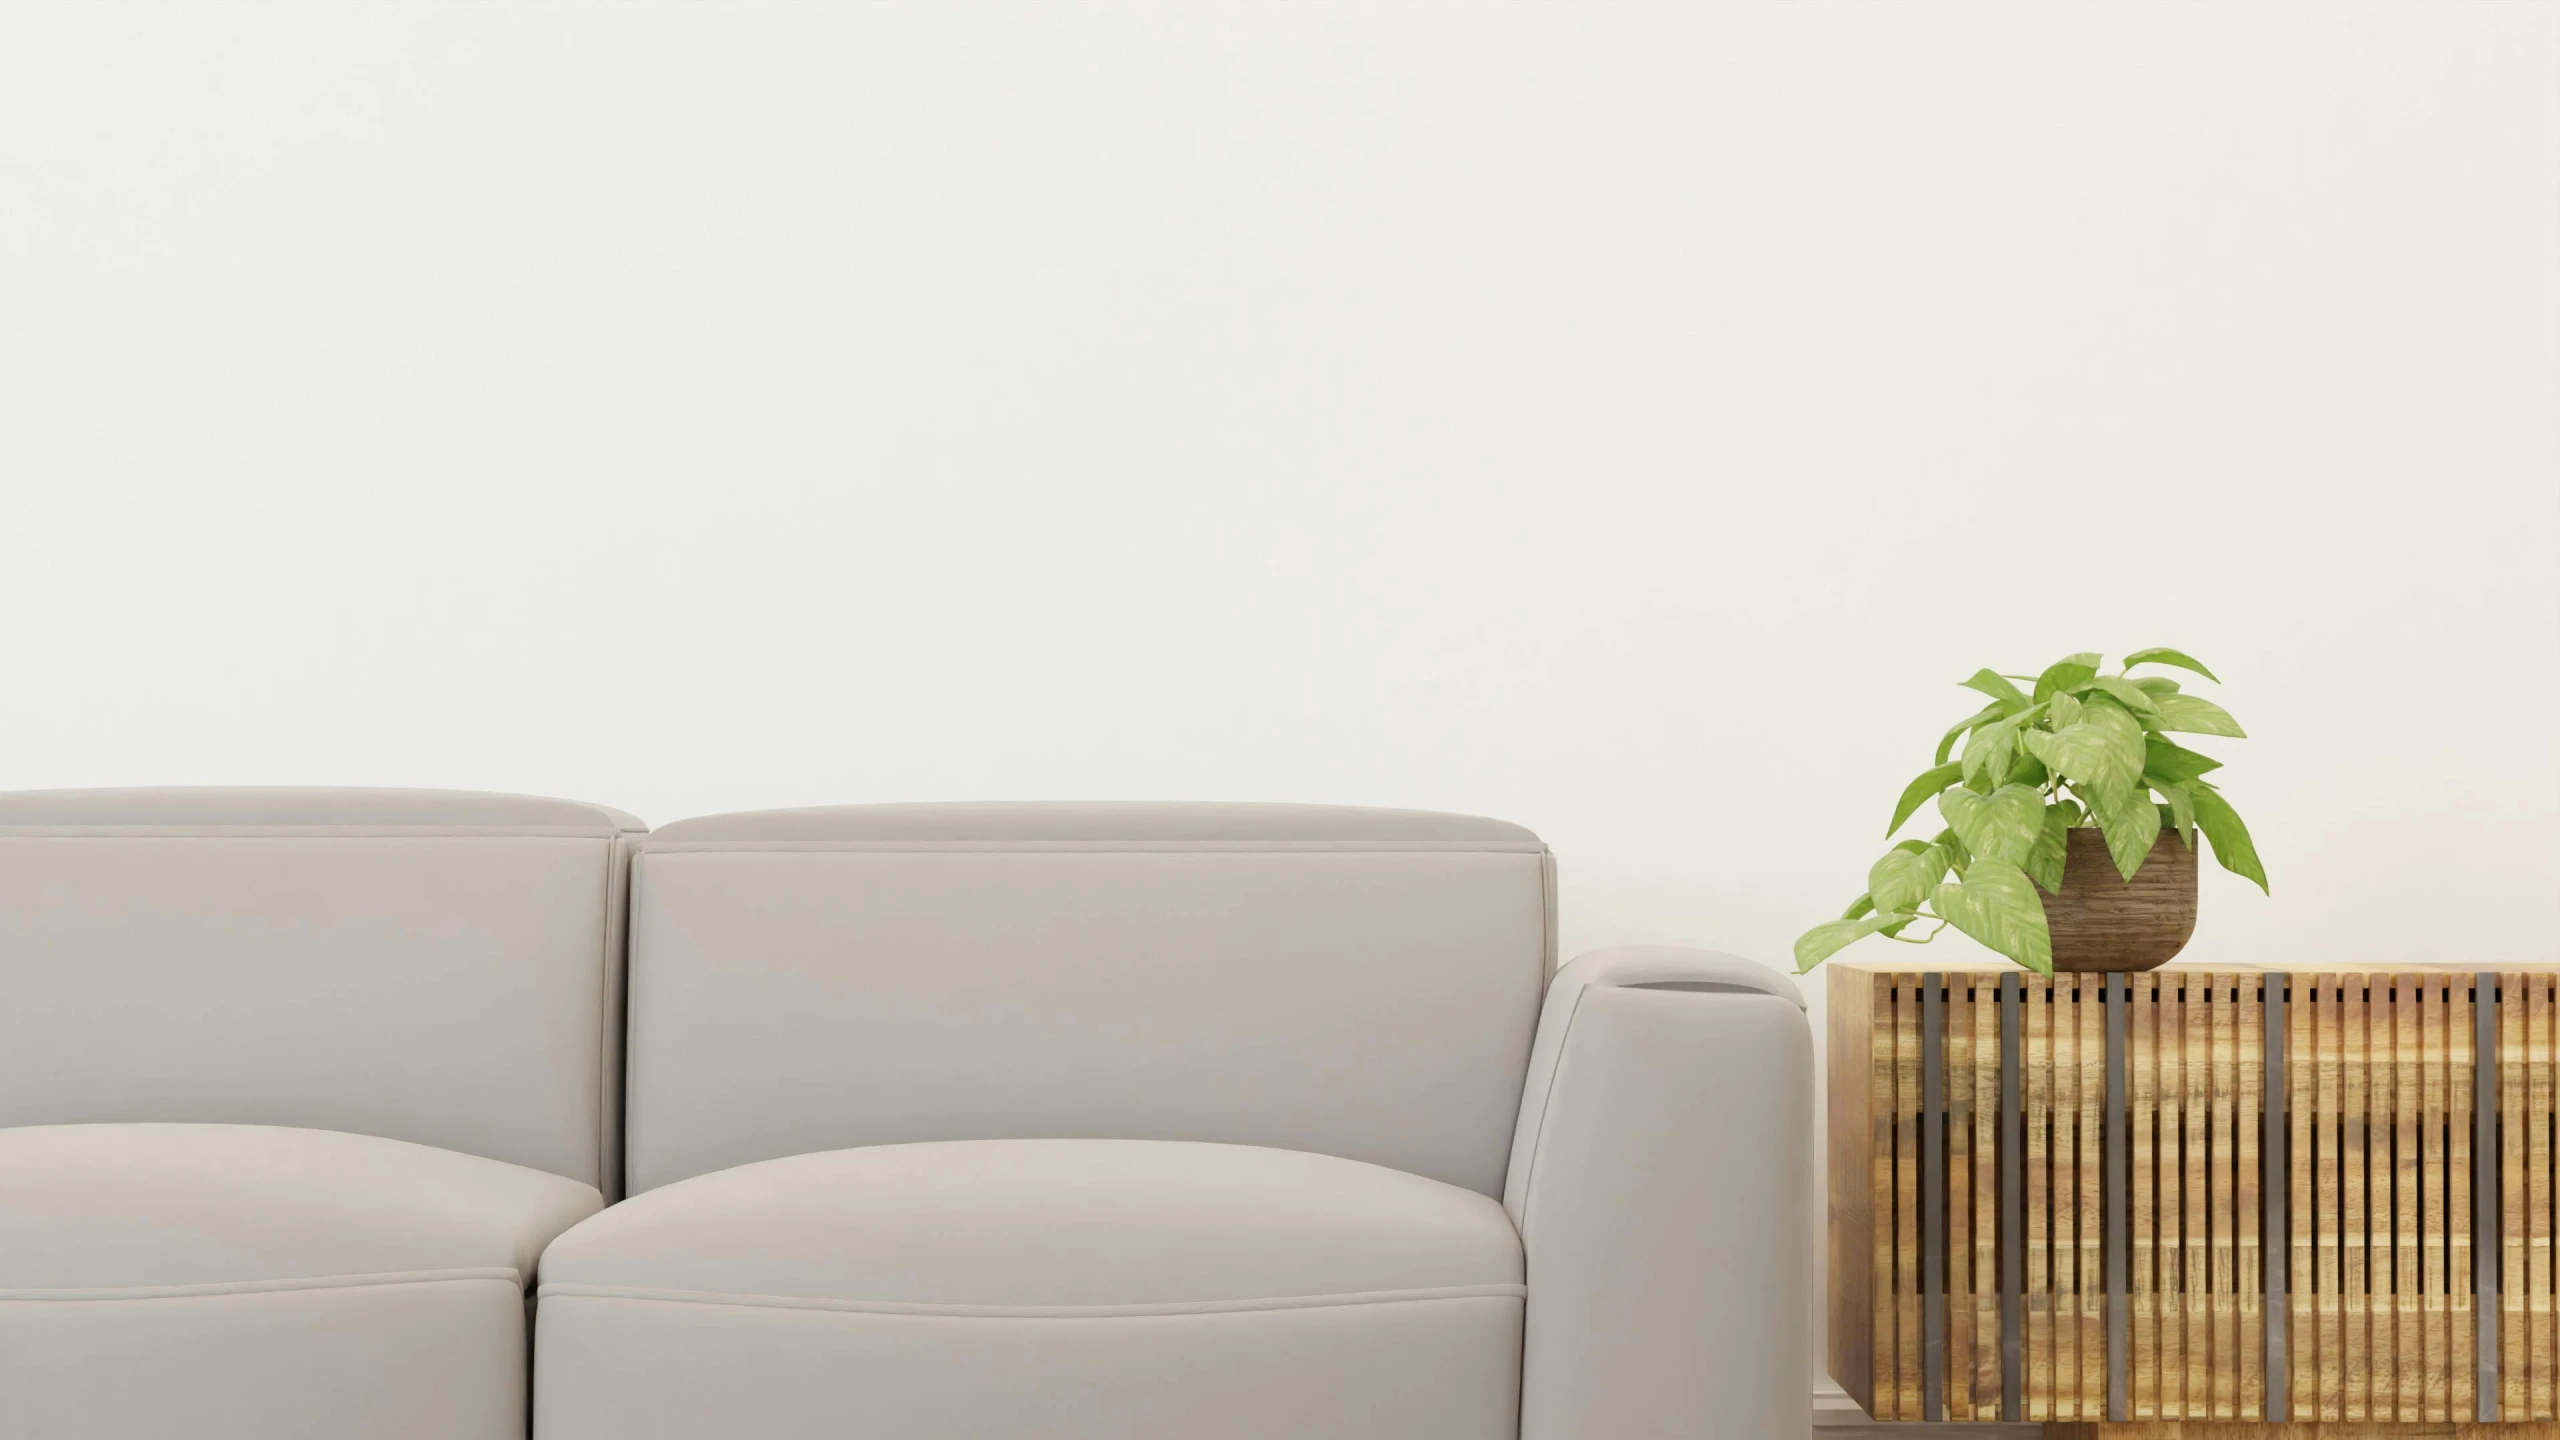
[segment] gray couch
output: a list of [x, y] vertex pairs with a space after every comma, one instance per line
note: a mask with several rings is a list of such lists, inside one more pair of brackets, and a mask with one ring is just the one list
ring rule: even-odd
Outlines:
[[1701, 951], [1625, 948], [1555, 967], [1555, 868], [1536, 836], [1500, 822], [1418, 812], [1268, 805], [874, 805], [709, 817], [651, 832], [606, 808], [515, 797], [383, 791], [151, 791], [0, 795], [0, 1429], [12, 1435], [439, 1437], [589, 1440], [732, 1436], [1441, 1438], [1800, 1436], [1809, 1428], [1810, 1042], [1793, 985], [1772, 971]]

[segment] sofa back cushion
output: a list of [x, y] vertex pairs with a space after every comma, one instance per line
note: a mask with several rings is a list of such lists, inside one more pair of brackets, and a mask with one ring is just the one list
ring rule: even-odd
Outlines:
[[619, 1135], [610, 1082], [618, 1065], [619, 959], [628, 838], [639, 822], [601, 807], [526, 797], [419, 791], [217, 789], [31, 792], [0, 795], [0, 1127], [79, 1122], [228, 1122], [348, 1131], [416, 1142], [528, 1166], [611, 1190]]
[[1530, 832], [1500, 822], [1415, 812], [1299, 805], [874, 805], [709, 817], [670, 825], [644, 841], [634, 869], [627, 1176], [633, 1194], [702, 1172], [791, 1154], [904, 1141], [1089, 1137], [1246, 1143], [1344, 1155], [1499, 1195], [1537, 1008], [1552, 961], [1552, 872], [1545, 846]]

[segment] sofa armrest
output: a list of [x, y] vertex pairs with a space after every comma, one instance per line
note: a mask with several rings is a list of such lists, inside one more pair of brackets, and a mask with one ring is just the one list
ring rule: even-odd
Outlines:
[[1631, 1436], [1805, 1437], [1810, 1432], [1814, 1118], [1811, 1042], [1802, 1000], [1786, 976], [1737, 958], [1702, 951], [1648, 947], [1595, 951], [1558, 971], [1541, 1016], [1503, 1201], [1524, 1241], [1529, 1285], [1523, 1379], [1522, 1440]]

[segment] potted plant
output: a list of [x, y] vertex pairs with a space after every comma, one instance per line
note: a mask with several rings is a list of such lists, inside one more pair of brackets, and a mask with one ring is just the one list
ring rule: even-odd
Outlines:
[[[1867, 887], [1837, 919], [1815, 926], [1794, 944], [1800, 974], [1867, 934], [1924, 944], [1949, 924], [2030, 970], [2141, 970], [2161, 964], [2183, 947], [2195, 924], [2195, 833], [2201, 831], [2222, 866], [2267, 889], [2265, 873], [2245, 825], [2206, 776], [2221, 763], [2167, 739], [2171, 733], [2246, 738], [2229, 712], [2160, 674], [2132, 675], [2141, 666], [2172, 666], [2220, 683], [2204, 665], [2176, 649], [2154, 648], [2129, 654], [2121, 671], [2105, 675], [2099, 653], [2075, 653], [2031, 678], [1982, 670], [1962, 683], [1990, 701], [1941, 737], [1933, 767], [1908, 784], [1894, 809], [1888, 839], [1933, 798], [1946, 826], [1931, 840], [1903, 839], [1870, 868]], [[1904, 933], [1922, 920], [1934, 922], [1923, 934]]]

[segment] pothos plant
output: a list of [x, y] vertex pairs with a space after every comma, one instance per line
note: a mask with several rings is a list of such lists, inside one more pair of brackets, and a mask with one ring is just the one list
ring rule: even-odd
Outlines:
[[[2052, 972], [2047, 919], [2034, 887], [2058, 894], [2063, 882], [2070, 829], [2095, 827], [2120, 875], [2132, 880], [2166, 826], [2191, 848], [2200, 830], [2222, 866], [2267, 889], [2265, 873], [2245, 825], [2206, 776], [2221, 763], [2167, 739], [2171, 733], [2246, 738], [2230, 713], [2161, 674], [2132, 675], [2139, 666], [2172, 666], [2220, 683], [2204, 665], [2176, 649], [2153, 648], [2130, 653], [2119, 673], [2101, 674], [2101, 654], [2075, 653], [2030, 678], [1981, 670], [1961, 684], [1988, 697], [1989, 703], [1948, 730], [1938, 744], [1934, 766], [1906, 786], [1893, 812], [1888, 839], [1931, 799], [1947, 825], [1931, 840], [1901, 840], [1870, 869], [1867, 888], [1837, 919], [1813, 927], [1794, 944], [1799, 973], [1870, 933], [1907, 943], [1925, 943], [1950, 925], [2034, 972]], [[1919, 934], [1904, 933], [1920, 922], [1935, 922]]]

